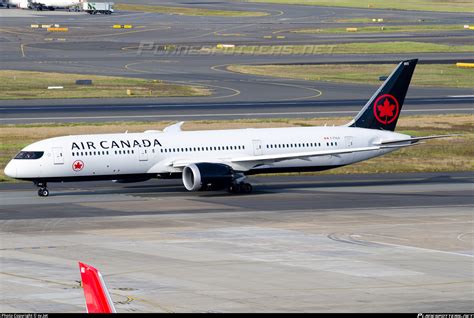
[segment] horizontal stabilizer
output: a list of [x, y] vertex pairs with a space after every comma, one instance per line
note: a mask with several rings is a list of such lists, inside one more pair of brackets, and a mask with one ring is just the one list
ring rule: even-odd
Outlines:
[[434, 139], [441, 138], [445, 138], [449, 137], [458, 136], [458, 134], [452, 134], [448, 135], [436, 135], [421, 137], [415, 137], [403, 139], [390, 140], [382, 141], [378, 143], [374, 143], [377, 145], [390, 145], [402, 143], [410, 142], [411, 144], [416, 143], [422, 140]]

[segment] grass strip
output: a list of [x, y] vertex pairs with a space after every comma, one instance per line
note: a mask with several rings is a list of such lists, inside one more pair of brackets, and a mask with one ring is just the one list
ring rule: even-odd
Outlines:
[[[380, 84], [379, 77], [385, 75], [389, 75], [396, 65], [394, 64], [328, 64], [324, 65], [232, 65], [227, 67], [228, 70], [240, 73], [285, 78], [322, 81], [364, 84]], [[474, 88], [474, 69], [470, 68], [459, 68], [452, 64], [420, 64], [417, 67], [412, 80], [412, 85], [430, 87]]]
[[127, 4], [117, 4], [113, 7], [117, 10], [126, 11], [151, 12], [175, 15], [194, 16], [208, 16], [231, 17], [255, 17], [266, 16], [270, 14], [265, 12], [249, 11], [221, 10], [206, 9], [202, 8], [182, 7], [167, 6], [149, 5]]
[[[151, 80], [135, 78], [90, 75], [46, 72], [8, 70], [0, 70], [0, 81], [2, 85], [0, 92], [0, 99], [34, 99], [57, 98], [116, 98], [139, 97], [159, 97], [182, 96], [204, 96], [212, 94], [207, 88], [191, 85], [181, 85], [165, 83], [158, 80]], [[76, 80], [83, 80], [85, 79], [92, 80], [92, 85], [75, 85]], [[48, 86], [63, 86], [63, 89], [48, 89]], [[132, 95], [126, 95], [129, 89]]]
[[[378, 24], [380, 25], [366, 26], [355, 26], [357, 29], [356, 33], [394, 33], [401, 32], [399, 33], [416, 32], [442, 32], [457, 31], [472, 32], [472, 30], [465, 30], [462, 25], [430, 25], [426, 24], [420, 25], [386, 25]], [[299, 29], [289, 31], [292, 33], [316, 34], [319, 33], [348, 33], [345, 27], [339, 27], [337, 28], [319, 28]]]
[[442, 1], [436, 0], [400, 0], [396, 1], [376, 0], [363, 1], [357, 0], [246, 0], [247, 2], [268, 3], [282, 4], [303, 5], [325, 6], [336, 7], [370, 8], [379, 9], [415, 10], [445, 12], [474, 12], [472, 1], [466, 0], [446, 0]]
[[213, 53], [234, 54], [263, 55], [288, 55], [292, 54], [297, 55], [337, 54], [391, 54], [414, 53], [453, 53], [474, 52], [474, 45], [450, 45], [420, 42], [402, 41], [397, 42], [349, 43], [339, 44], [303, 45], [235, 45], [234, 47], [220, 48], [217, 47], [213, 49]]

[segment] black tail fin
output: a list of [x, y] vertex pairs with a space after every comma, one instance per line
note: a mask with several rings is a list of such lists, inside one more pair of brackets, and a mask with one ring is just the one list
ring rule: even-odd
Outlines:
[[371, 98], [359, 113], [347, 126], [354, 127], [395, 131], [395, 129], [400, 112], [418, 59], [402, 61]]

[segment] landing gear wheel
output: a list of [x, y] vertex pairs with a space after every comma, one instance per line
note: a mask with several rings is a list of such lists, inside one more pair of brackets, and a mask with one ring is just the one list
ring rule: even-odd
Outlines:
[[245, 183], [240, 186], [242, 194], [243, 193], [247, 193], [245, 194], [251, 193], [253, 189], [252, 185], [248, 183]]
[[40, 188], [38, 191], [38, 195], [42, 197], [46, 197], [49, 196], [49, 190], [46, 188]]
[[45, 182], [44, 182], [41, 181], [33, 183], [38, 187], [39, 187], [38, 191], [38, 195], [42, 197], [46, 197], [49, 196], [49, 190], [47, 188], [47, 183]]

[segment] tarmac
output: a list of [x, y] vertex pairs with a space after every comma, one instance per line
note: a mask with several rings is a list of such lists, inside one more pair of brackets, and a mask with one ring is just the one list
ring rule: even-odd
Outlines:
[[[374, 92], [377, 86], [284, 79], [235, 73], [225, 70], [228, 64], [281, 64], [385, 62], [395, 64], [404, 59], [419, 58], [421, 63], [473, 61], [472, 53], [361, 54], [333, 54], [329, 53], [293, 55], [273, 54], [211, 54], [201, 48], [212, 48], [221, 43], [248, 45], [328, 44], [354, 42], [416, 41], [455, 45], [472, 43], [473, 33], [462, 28], [462, 24], [474, 24], [474, 19], [470, 13], [454, 13], [319, 7], [248, 3], [229, 1], [207, 1], [192, 4], [193, 7], [268, 12], [269, 16], [245, 18], [170, 15], [146, 12], [117, 12], [109, 16], [59, 11], [41, 12], [10, 9], [0, 9], [0, 68], [9, 69], [136, 77], [163, 80], [173, 83], [200, 85], [212, 89], [213, 95], [209, 97], [182, 97], [139, 100], [121, 99], [36, 100], [0, 101], [0, 123], [23, 123], [40, 122], [126, 120], [130, 118], [144, 121], [148, 115], [161, 119], [186, 119], [186, 115], [198, 119], [227, 119], [248, 117], [248, 112], [238, 105], [251, 105], [253, 116], [268, 117], [312, 117], [345, 107], [344, 114], [357, 112]], [[419, 113], [471, 113], [474, 100], [472, 89], [412, 87], [408, 92], [405, 109]], [[390, 24], [459, 24], [459, 30], [444, 32], [420, 32], [373, 34], [306, 34], [289, 32], [294, 29], [342, 26], [354, 26], [354, 22], [338, 23], [362, 17], [384, 18]], [[46, 24], [56, 23], [69, 28], [68, 33], [53, 33], [29, 28], [31, 23]], [[157, 109], [167, 108], [170, 104], [188, 107], [185, 113], [180, 110], [172, 113]], [[223, 115], [212, 117], [210, 112], [200, 112], [195, 104], [207, 105], [215, 113]], [[180, 49], [173, 53], [156, 49], [163, 45], [174, 45]], [[154, 4], [189, 6], [191, 4], [165, 1], [153, 1]], [[131, 24], [133, 29], [112, 29], [112, 24]], [[145, 107], [130, 107], [125, 113], [119, 105], [148, 105]], [[286, 104], [287, 109], [283, 115], [279, 104]], [[348, 100], [357, 102], [346, 108]], [[78, 111], [73, 106], [86, 106]], [[438, 107], [441, 99], [444, 106]], [[304, 109], [309, 104], [315, 107]], [[44, 106], [53, 107], [54, 111]]]
[[474, 292], [473, 172], [451, 173], [255, 177], [251, 178], [255, 191], [252, 195], [230, 195], [224, 192], [186, 192], [179, 180], [158, 180], [129, 185], [106, 182], [50, 184], [51, 197], [38, 198], [32, 184], [0, 184], [1, 255], [0, 312], [85, 312], [77, 261], [87, 262], [101, 270], [118, 312], [423, 312], [472, 312]]

